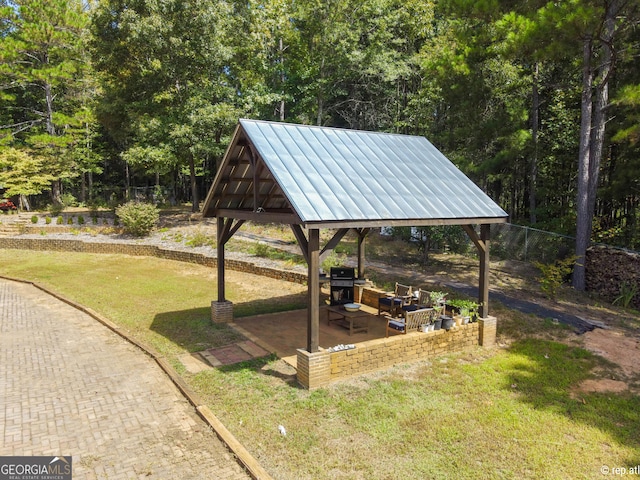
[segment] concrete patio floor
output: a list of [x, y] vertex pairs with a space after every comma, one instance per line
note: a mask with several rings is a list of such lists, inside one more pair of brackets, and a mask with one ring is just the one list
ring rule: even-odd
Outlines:
[[[307, 345], [307, 309], [238, 318], [234, 319], [234, 326], [243, 334], [266, 350], [275, 353], [289, 364], [296, 368], [297, 349], [301, 348], [305, 349]], [[327, 325], [327, 306], [320, 306], [319, 347], [326, 349], [342, 344], [353, 344], [384, 337], [386, 329], [386, 318], [377, 316], [377, 309], [363, 305], [361, 309], [368, 319], [368, 332], [353, 333], [350, 337], [348, 329], [334, 323]]]

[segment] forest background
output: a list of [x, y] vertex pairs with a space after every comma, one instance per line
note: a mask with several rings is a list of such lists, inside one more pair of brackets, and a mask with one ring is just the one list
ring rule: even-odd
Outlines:
[[0, 0], [0, 184], [26, 208], [30, 205], [106, 205], [133, 197], [141, 189], [166, 202], [191, 202], [195, 212], [211, 183], [239, 117], [419, 135], [425, 136], [508, 212], [512, 222], [576, 237], [578, 258], [593, 240], [633, 249], [640, 247], [638, 223], [640, 192], [640, 33], [639, 0], [565, 0], [561, 1], [455, 0]]

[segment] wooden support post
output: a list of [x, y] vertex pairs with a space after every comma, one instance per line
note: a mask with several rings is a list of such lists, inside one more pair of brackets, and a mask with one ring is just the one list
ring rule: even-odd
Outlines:
[[309, 264], [309, 250], [308, 241], [304, 233], [303, 229], [299, 225], [295, 224], [291, 224], [290, 226], [292, 230], [304, 257], [307, 263]]
[[217, 217], [217, 273], [218, 295], [217, 302], [225, 302], [225, 247], [224, 249], [225, 241], [225, 219], [222, 217]]
[[311, 353], [319, 352], [319, 300], [320, 296], [319, 277], [319, 229], [310, 229], [308, 241], [308, 314], [307, 337], [307, 351]]
[[476, 246], [479, 256], [480, 261], [479, 270], [479, 280], [478, 303], [481, 303], [479, 313], [482, 318], [488, 317], [489, 295], [489, 252], [490, 224], [482, 224], [480, 227], [480, 237], [471, 225], [463, 225], [462, 227]]
[[479, 252], [480, 256], [479, 289], [479, 300], [481, 304], [480, 311], [480, 316], [486, 319], [489, 315], [489, 275], [490, 263], [489, 254], [490, 232], [490, 224], [481, 224], [480, 241], [483, 247]]

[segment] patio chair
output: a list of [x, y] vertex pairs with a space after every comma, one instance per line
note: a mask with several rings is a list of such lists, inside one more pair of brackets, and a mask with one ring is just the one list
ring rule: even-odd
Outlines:
[[409, 311], [413, 311], [417, 310], [431, 307], [431, 298], [430, 291], [419, 289], [414, 295], [414, 300], [411, 304], [402, 306], [401, 309], [404, 314]]
[[388, 337], [391, 330], [393, 330], [403, 334], [413, 331], [418, 331], [423, 324], [429, 324], [433, 322], [435, 313], [434, 308], [425, 308], [406, 312], [404, 318], [398, 318], [398, 319], [389, 317], [387, 321], [386, 333], [386, 337]]
[[406, 285], [400, 284], [396, 282], [394, 292], [388, 294], [384, 297], [380, 297], [378, 303], [378, 315], [380, 316], [382, 311], [386, 311], [390, 313], [391, 316], [397, 316], [403, 306], [411, 304], [412, 294], [412, 287]]

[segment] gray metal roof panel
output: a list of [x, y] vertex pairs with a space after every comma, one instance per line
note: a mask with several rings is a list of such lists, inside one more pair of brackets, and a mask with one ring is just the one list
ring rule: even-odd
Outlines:
[[242, 127], [303, 222], [335, 221], [482, 218], [507, 218], [506, 213], [424, 137], [248, 120], [239, 120]]

